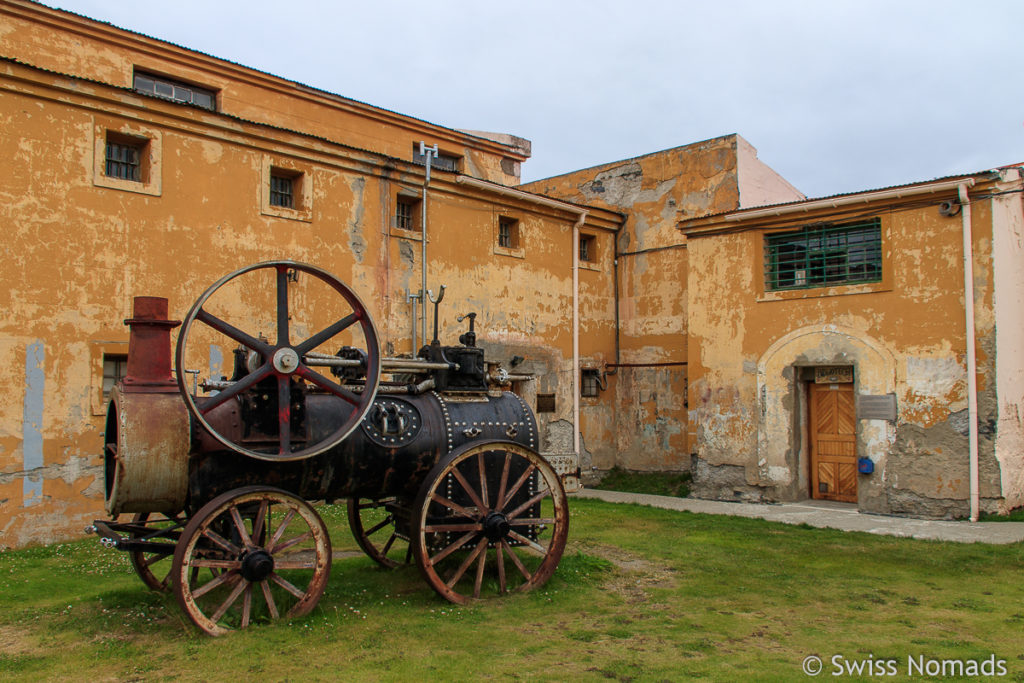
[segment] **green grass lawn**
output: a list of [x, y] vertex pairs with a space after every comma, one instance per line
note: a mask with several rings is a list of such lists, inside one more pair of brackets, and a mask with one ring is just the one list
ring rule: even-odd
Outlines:
[[[781, 525], [758, 520], [702, 515], [573, 499], [569, 549], [553, 580], [538, 591], [459, 608], [442, 601], [426, 587], [414, 566], [386, 572], [358, 555], [335, 561], [329, 586], [318, 608], [306, 618], [257, 626], [216, 640], [199, 634], [181, 614], [173, 596], [149, 592], [131, 572], [125, 554], [103, 548], [94, 540], [0, 553], [0, 680], [35, 680], [376, 680], [412, 681], [539, 680], [804, 680], [800, 662], [812, 653], [824, 659], [823, 678], [834, 680], [833, 655], [842, 663], [896, 659], [901, 678], [911, 656], [917, 661], [1003, 659], [1007, 672], [1000, 680], [1024, 681], [1024, 547], [951, 544]], [[341, 505], [322, 508], [336, 550], [354, 550]]]
[[591, 487], [601, 490], [606, 490], [680, 497], [688, 497], [691, 478], [690, 473], [634, 472], [625, 470], [616, 466], [607, 472], [596, 486]]

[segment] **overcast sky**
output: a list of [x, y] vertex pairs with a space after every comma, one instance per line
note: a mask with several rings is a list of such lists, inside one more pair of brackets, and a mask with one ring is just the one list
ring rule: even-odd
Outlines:
[[336, 93], [449, 127], [512, 133], [533, 141], [533, 157], [522, 166], [524, 182], [736, 132], [758, 148], [760, 158], [810, 197], [855, 191], [1024, 162], [1024, 79], [1022, 75], [1024, 4], [1021, 0], [956, 1], [934, 0], [764, 0], [707, 2], [631, 0], [477, 2], [450, 0], [332, 2], [240, 0], [50, 0], [52, 5]]

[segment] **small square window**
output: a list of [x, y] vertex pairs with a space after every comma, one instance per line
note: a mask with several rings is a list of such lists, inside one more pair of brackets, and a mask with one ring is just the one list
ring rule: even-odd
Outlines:
[[266, 155], [263, 160], [260, 179], [260, 190], [261, 213], [268, 216], [308, 222], [313, 221], [313, 183], [314, 179], [313, 168], [306, 166], [292, 165], [291, 160], [281, 162]]
[[269, 201], [270, 205], [286, 208], [295, 208], [295, 196], [294, 187], [296, 179], [294, 176], [282, 174], [272, 170], [270, 178], [270, 192]]
[[596, 238], [592, 235], [585, 235], [581, 234], [579, 238], [579, 260], [585, 262], [591, 262], [596, 261]]
[[108, 130], [105, 147], [105, 163], [104, 172], [107, 177], [142, 183], [144, 179], [144, 166], [145, 154], [148, 144], [147, 140], [118, 134]]
[[536, 399], [536, 413], [552, 413], [556, 412], [555, 393], [538, 393]]
[[500, 217], [498, 229], [498, 246], [507, 249], [518, 249], [520, 241], [519, 238], [519, 221], [511, 218], [504, 217]]
[[598, 369], [583, 368], [581, 371], [581, 383], [580, 392], [582, 397], [598, 397], [601, 389], [603, 389], [600, 373]]
[[418, 198], [399, 195], [396, 201], [395, 221], [394, 226], [399, 229], [410, 231], [418, 230], [420, 222], [419, 219], [421, 208], [420, 200]]
[[104, 402], [109, 401], [110, 393], [115, 384], [124, 378], [127, 372], [127, 355], [117, 354], [103, 354], [103, 368], [102, 389]]

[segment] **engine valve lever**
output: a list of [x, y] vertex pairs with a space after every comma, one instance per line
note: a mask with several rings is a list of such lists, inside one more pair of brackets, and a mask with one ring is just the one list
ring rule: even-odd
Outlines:
[[433, 338], [431, 342], [432, 345], [439, 345], [438, 330], [438, 307], [444, 297], [446, 286], [441, 284], [439, 293], [436, 299], [434, 298], [432, 290], [427, 290], [428, 299], [434, 306], [434, 321]]
[[476, 342], [475, 325], [476, 312], [470, 312], [457, 318], [458, 323], [468, 318], [470, 322], [469, 331], [459, 336], [459, 342], [468, 347], [474, 347]]

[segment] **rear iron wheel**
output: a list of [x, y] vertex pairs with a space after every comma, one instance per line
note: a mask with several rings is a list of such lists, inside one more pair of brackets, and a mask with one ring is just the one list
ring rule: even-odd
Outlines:
[[410, 563], [412, 555], [412, 549], [406, 537], [399, 532], [395, 508], [395, 497], [377, 500], [363, 499], [348, 499], [348, 516], [350, 528], [357, 543], [366, 555], [382, 566], [391, 569]]
[[[129, 535], [132, 540], [141, 540], [154, 541], [154, 550], [131, 550], [128, 554], [131, 565], [141, 580], [152, 590], [160, 592], [170, 592], [172, 583], [173, 547], [181, 533], [181, 529], [185, 524], [185, 520], [176, 516], [169, 516], [144, 512], [135, 514], [131, 523], [141, 529]], [[164, 540], [168, 546], [164, 552], [155, 544], [163, 544]], [[145, 531], [140, 530], [144, 527]]]
[[186, 614], [205, 633], [216, 636], [260, 622], [305, 615], [315, 607], [326, 586], [331, 566], [331, 546], [326, 527], [316, 511], [305, 501], [283, 490], [254, 486], [230, 491], [214, 499], [201, 508], [186, 527], [174, 555], [172, 574], [177, 600]]
[[554, 572], [563, 553], [568, 533], [568, 503], [561, 481], [551, 465], [535, 451], [514, 442], [494, 441], [467, 444], [442, 459], [429, 474], [418, 495], [414, 507], [412, 541], [414, 557], [429, 585], [444, 598], [458, 604], [466, 604], [475, 599], [502, 595], [512, 591], [528, 591], [544, 584]]

